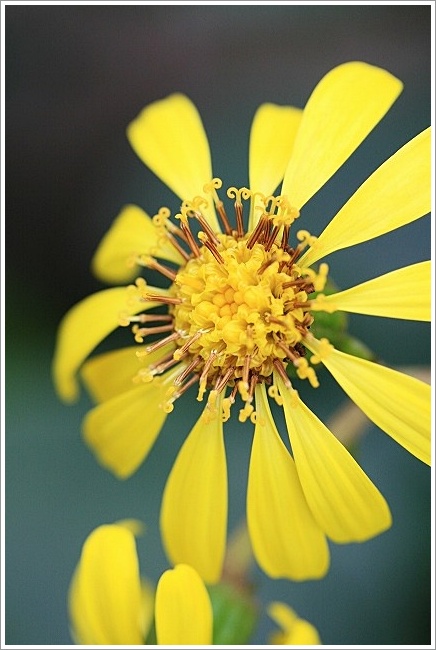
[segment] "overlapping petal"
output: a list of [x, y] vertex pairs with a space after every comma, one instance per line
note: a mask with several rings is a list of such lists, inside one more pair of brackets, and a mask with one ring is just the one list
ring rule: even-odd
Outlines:
[[318, 633], [315, 627], [307, 621], [298, 617], [294, 610], [284, 603], [280, 602], [272, 602], [268, 607], [268, 614], [279, 626], [282, 630], [271, 635], [270, 644], [273, 645], [320, 645], [321, 641]]
[[159, 645], [208, 645], [212, 643], [213, 620], [212, 607], [206, 587], [198, 574], [192, 567], [185, 564], [178, 564], [174, 569], [168, 570], [162, 574], [157, 587], [155, 613], [157, 641]]
[[[249, 155], [249, 186], [253, 192], [260, 192], [267, 196], [271, 195], [282, 180], [291, 155], [296, 135], [301, 121], [303, 110], [296, 108], [268, 103], [260, 106], [254, 117], [251, 129]], [[252, 212], [250, 216], [249, 230], [255, 227], [261, 213], [252, 206]]]
[[197, 422], [182, 446], [169, 476], [163, 495], [160, 524], [163, 538], [167, 553], [173, 564], [188, 563], [196, 569], [205, 581], [213, 583], [220, 579], [224, 559], [227, 525], [227, 470], [221, 418], [216, 415], [212, 419], [207, 406], [204, 412]]
[[[191, 200], [198, 195], [203, 195], [203, 186], [212, 180], [211, 158], [207, 137], [199, 114], [193, 103], [185, 95], [175, 93], [149, 105], [128, 125], [127, 134], [130, 144], [139, 157], [157, 176], [183, 200]], [[205, 212], [211, 226], [220, 230], [212, 204]]]
[[165, 400], [168, 389], [179, 370], [176, 369], [173, 373], [169, 373], [162, 378], [156, 378], [150, 383], [144, 384], [122, 393], [100, 404], [88, 412], [83, 423], [83, 432], [85, 440], [90, 446], [101, 464], [107, 468], [120, 478], [126, 478], [135, 472], [145, 458], [155, 441], [165, 421], [167, 414], [161, 406]]
[[97, 355], [84, 363], [80, 373], [88, 391], [96, 402], [104, 402], [122, 393], [135, 387], [134, 379], [138, 377], [138, 373], [145, 369], [151, 364], [156, 363], [175, 347], [169, 344], [147, 355], [145, 359], [145, 364], [137, 357], [138, 345]]
[[329, 253], [367, 241], [405, 225], [429, 213], [431, 208], [431, 133], [429, 127], [407, 143], [377, 169], [359, 188], [335, 216], [318, 238], [314, 246], [301, 256], [299, 263], [303, 266], [309, 266]]
[[183, 263], [183, 258], [156, 227], [150, 217], [139, 207], [135, 205], [126, 205], [116, 218], [100, 243], [93, 257], [91, 265], [94, 275], [105, 282], [116, 284], [130, 281], [136, 277], [139, 267], [135, 260], [140, 254], [149, 255], [169, 260], [177, 264]]
[[291, 204], [299, 210], [342, 165], [383, 117], [402, 90], [402, 83], [387, 71], [362, 62], [348, 62], [335, 68], [325, 75], [313, 91], [305, 107], [301, 125], [298, 132], [293, 151], [284, 179], [282, 193], [288, 196]]
[[276, 379], [281, 393], [288, 431], [298, 475], [307, 501], [312, 513], [320, 526], [329, 538], [338, 543], [357, 542], [372, 538], [391, 526], [391, 515], [385, 499], [347, 450], [318, 418], [299, 398], [297, 391], [287, 389], [282, 379], [277, 375]]
[[331, 313], [337, 310], [368, 315], [420, 321], [431, 321], [430, 297], [431, 293], [431, 261], [426, 261], [399, 269], [340, 292], [326, 296], [319, 296], [312, 301], [311, 310], [321, 310]]
[[327, 350], [323, 351], [321, 342], [312, 337], [305, 341], [305, 345], [313, 352], [321, 357], [322, 362], [347, 394], [374, 423], [415, 456], [427, 464], [431, 463], [431, 390], [429, 385], [415, 378], [381, 365], [335, 350], [332, 346]]
[[142, 593], [134, 535], [127, 528], [117, 525], [104, 525], [94, 530], [85, 542], [79, 563], [70, 586], [69, 597], [69, 610], [73, 634], [78, 643], [85, 645], [139, 645], [144, 643], [144, 621], [149, 617], [149, 613], [143, 610], [144, 601]]
[[256, 388], [256, 422], [250, 462], [247, 495], [247, 522], [254, 554], [258, 563], [268, 575], [274, 578], [289, 578], [295, 580], [302, 580], [320, 578], [327, 572], [329, 564], [329, 551], [325, 536], [313, 517], [303, 493], [293, 459], [279, 436], [271, 414], [264, 385]]
[[[71, 308], [64, 317], [59, 327], [52, 370], [55, 386], [61, 398], [68, 402], [73, 402], [78, 396], [78, 386], [76, 375], [78, 369], [89, 354], [105, 337], [119, 326], [120, 313], [127, 313], [131, 315], [156, 307], [159, 303], [130, 300], [125, 287], [115, 287], [92, 294]], [[150, 292], [155, 291], [162, 296], [166, 290], [150, 287]]]

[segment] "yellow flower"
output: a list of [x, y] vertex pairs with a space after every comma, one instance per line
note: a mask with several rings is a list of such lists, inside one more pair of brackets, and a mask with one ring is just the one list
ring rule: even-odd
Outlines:
[[[350, 397], [374, 423], [423, 462], [430, 463], [430, 387], [423, 382], [382, 365], [341, 352], [325, 339], [317, 340], [310, 329], [321, 311], [345, 311], [391, 318], [429, 320], [430, 262], [417, 263], [328, 296], [322, 295], [328, 272], [327, 264], [312, 265], [330, 253], [372, 239], [422, 217], [430, 211], [430, 129], [425, 130], [401, 148], [365, 181], [317, 238], [304, 230], [290, 232], [304, 205], [341, 166], [385, 114], [402, 89], [402, 83], [386, 71], [361, 62], [350, 62], [333, 69], [316, 86], [304, 110], [267, 104], [257, 110], [250, 133], [249, 188], [229, 188], [227, 194], [234, 202], [235, 221], [233, 225], [218, 194], [222, 181], [213, 178], [208, 142], [198, 113], [188, 98], [177, 93], [144, 109], [128, 128], [128, 137], [138, 156], [184, 201], [174, 222], [164, 207], [152, 219], [136, 206], [126, 205], [103, 240], [93, 259], [93, 269], [100, 279], [117, 284], [133, 280], [142, 266], [162, 273], [166, 288], [149, 286], [142, 277], [126, 289], [118, 286], [96, 293], [71, 309], [60, 327], [53, 373], [60, 396], [71, 401], [78, 395], [77, 370], [98, 404], [84, 419], [84, 437], [102, 463], [122, 479], [132, 474], [146, 457], [176, 400], [196, 384], [198, 400], [206, 402], [204, 411], [187, 438], [174, 465], [163, 496], [160, 527], [170, 561], [193, 565], [205, 581], [216, 582], [221, 574], [227, 534], [227, 476], [222, 424], [239, 408], [239, 421], [251, 420], [255, 424], [246, 498], [248, 526], [255, 557], [267, 575], [302, 580], [323, 577], [329, 568], [328, 538], [337, 543], [365, 541], [390, 527], [391, 513], [382, 495], [346, 449], [301, 400], [288, 371], [317, 388], [316, 363], [322, 363]], [[137, 345], [84, 360], [119, 323], [132, 326]], [[271, 413], [269, 398], [283, 406], [292, 456], [279, 435]], [[249, 214], [244, 216], [244, 204], [250, 200]], [[272, 194], [283, 180], [280, 195]]]
[[158, 645], [208, 645], [212, 643], [212, 606], [205, 586], [198, 574], [192, 567], [182, 564], [164, 572], [159, 580], [155, 594], [151, 586], [140, 578], [134, 533], [129, 527], [122, 524], [101, 525], [91, 533], [84, 544], [81, 557], [71, 582], [68, 601], [72, 635], [76, 643], [83, 645], [144, 645], [154, 615]]
[[274, 602], [269, 605], [268, 610], [269, 614], [281, 628], [281, 630], [271, 635], [270, 644], [273, 645], [321, 645], [321, 641], [315, 627], [307, 621], [298, 617], [294, 610], [284, 603], [278, 602]]

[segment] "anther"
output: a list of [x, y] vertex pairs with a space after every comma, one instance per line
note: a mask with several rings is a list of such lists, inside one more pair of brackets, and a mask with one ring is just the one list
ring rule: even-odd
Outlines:
[[203, 245], [210, 251], [215, 258], [220, 264], [224, 264], [224, 260], [223, 258], [217, 249], [213, 241], [207, 239], [206, 234], [200, 232], [198, 236]]
[[182, 373], [175, 378], [174, 383], [175, 386], [182, 384], [183, 382], [186, 378], [198, 365], [202, 360], [201, 356], [196, 356], [188, 365]]
[[228, 236], [232, 234], [232, 229], [227, 217], [223, 202], [219, 198], [216, 190], [222, 188], [222, 181], [218, 178], [214, 178], [211, 182], [206, 184], [203, 189], [206, 193], [211, 194], [217, 211], [224, 227], [225, 232]]
[[232, 365], [226, 372], [224, 375], [220, 375], [217, 379], [214, 389], [218, 393], [226, 386], [228, 382], [234, 374], [235, 369]]
[[190, 259], [190, 254], [187, 253], [177, 240], [170, 232], [166, 232], [166, 237], [177, 251], [178, 251], [183, 258], [187, 261]]
[[179, 332], [173, 332], [173, 334], [158, 341], [157, 341], [150, 345], [146, 347], [146, 352], [149, 353], [153, 352], [171, 342], [176, 341], [180, 338], [180, 336]]
[[279, 374], [283, 380], [286, 387], [290, 389], [292, 386], [291, 382], [286, 372], [285, 366], [283, 364], [279, 359], [274, 359], [273, 364]]
[[246, 247], [249, 249], [252, 249], [254, 245], [260, 238], [266, 225], [268, 220], [268, 216], [264, 213], [260, 218], [255, 228], [246, 243]]
[[278, 226], [273, 226], [273, 227], [265, 244], [264, 243], [264, 247], [266, 251], [270, 251], [271, 248], [275, 240], [280, 229], [280, 227]]
[[139, 262], [149, 268], [156, 270], [169, 279], [174, 282], [177, 274], [174, 270], [167, 267], [159, 262], [155, 258], [145, 255], [140, 255]]
[[183, 301], [179, 298], [167, 296], [164, 296], [156, 294], [144, 294], [141, 299], [145, 302], [151, 301], [154, 302], [159, 302], [167, 304], [179, 305]]
[[199, 339], [205, 332], [205, 330], [198, 330], [195, 334], [188, 338], [188, 339], [184, 344], [184, 345], [177, 349], [174, 353], [174, 358], [179, 359], [180, 359], [183, 354], [188, 351], [189, 347]]
[[198, 246], [189, 227], [187, 220], [186, 223], [182, 221], [181, 224], [181, 228], [184, 233], [186, 237], [187, 242], [192, 252], [195, 257], [200, 257], [200, 251]]

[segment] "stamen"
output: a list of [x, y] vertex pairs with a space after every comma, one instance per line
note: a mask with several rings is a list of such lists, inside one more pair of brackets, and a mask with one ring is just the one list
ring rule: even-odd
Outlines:
[[214, 243], [216, 245], [220, 243], [219, 240], [214, 232], [202, 214], [195, 212], [197, 213], [194, 213], [195, 218], [198, 220], [204, 231], [207, 235], [210, 241]]
[[304, 245], [300, 244], [298, 245], [297, 245], [295, 249], [292, 249], [289, 251], [291, 256], [288, 262], [289, 267], [291, 267], [295, 262], [301, 253], [304, 249]]
[[[187, 243], [189, 246], [192, 252], [195, 257], [200, 257], [200, 251], [198, 246], [190, 229], [187, 219], [185, 220], [187, 221], [181, 220], [181, 228], [186, 238]], [[182, 218], [182, 215], [176, 215], [176, 217]]]
[[224, 227], [225, 232], [228, 236], [232, 234], [232, 229], [227, 217], [223, 202], [219, 198], [216, 190], [222, 188], [222, 181], [218, 178], [214, 178], [212, 181], [204, 186], [203, 189], [206, 193], [211, 194], [217, 211]]
[[180, 253], [183, 258], [187, 261], [189, 260], [191, 256], [184, 249], [173, 235], [169, 232], [166, 232], [166, 237], [177, 251]]
[[143, 343], [143, 338], [148, 336], [152, 334], [165, 333], [163, 332], [173, 331], [173, 324], [168, 324], [170, 325], [161, 326], [146, 328], [139, 328], [137, 324], [133, 326], [132, 331], [135, 336], [135, 341], [139, 343]]
[[177, 274], [174, 270], [169, 268], [165, 266], [159, 262], [154, 258], [150, 256], [145, 255], [141, 255], [138, 260], [140, 264], [152, 269], [156, 270], [169, 279], [174, 282]]
[[268, 216], [265, 212], [260, 218], [255, 228], [246, 243], [246, 247], [249, 249], [252, 249], [255, 243], [259, 240], [268, 221]]
[[144, 294], [142, 298], [144, 302], [152, 301], [153, 302], [161, 302], [167, 304], [179, 305], [183, 301], [179, 298], [167, 296], [164, 296], [156, 294]]
[[179, 360], [174, 359], [172, 353], [169, 358], [165, 361], [162, 360], [162, 361], [156, 364], [149, 365], [149, 369], [154, 373], [152, 374], [161, 374], [170, 368], [180, 362], [179, 361]]
[[224, 260], [223, 258], [217, 249], [213, 241], [210, 241], [210, 240], [206, 238], [206, 234], [201, 232], [198, 235], [198, 236], [203, 245], [210, 251], [215, 258], [220, 264], [224, 265]]
[[264, 245], [264, 247], [266, 251], [270, 251], [271, 248], [277, 236], [280, 229], [280, 226], [273, 226], [273, 227], [269, 235], [269, 237], [267, 241]]
[[286, 250], [288, 243], [290, 229], [290, 225], [285, 225], [283, 229], [281, 245], [282, 250]]
[[290, 380], [286, 372], [286, 369], [282, 362], [278, 359], [273, 360], [273, 364], [279, 374], [283, 380], [286, 387], [288, 388], [292, 388], [292, 385]]
[[226, 372], [224, 375], [219, 376], [215, 385], [214, 389], [218, 394], [225, 387], [232, 376], [233, 376], [235, 369], [232, 365]]
[[177, 399], [184, 393], [194, 384], [198, 381], [199, 377], [199, 375], [198, 374], [194, 374], [191, 378], [176, 391], [172, 396], [173, 400]]
[[180, 359], [183, 354], [188, 351], [189, 347], [195, 342], [205, 333], [206, 333], [206, 330], [199, 329], [194, 335], [190, 336], [183, 346], [177, 349], [174, 353], [174, 358], [179, 359]]
[[252, 195], [249, 189], [244, 187], [245, 188], [238, 189], [234, 187], [230, 187], [227, 191], [227, 196], [230, 198], [235, 198], [234, 206], [235, 210], [237, 226], [237, 237], [242, 238], [244, 234], [243, 219], [243, 205], [241, 199], [247, 200]]
[[158, 349], [173, 341], [177, 341], [181, 336], [178, 332], [174, 332], [170, 336], [166, 337], [165, 338], [155, 342], [152, 344], [146, 347], [146, 352], [149, 353], [153, 352]]
[[286, 353], [286, 357], [293, 361], [295, 361], [299, 358], [300, 354], [295, 354], [295, 351], [291, 350], [283, 341], [279, 341], [278, 346]]
[[178, 375], [174, 381], [175, 386], [182, 384], [182, 383], [190, 373], [202, 360], [201, 356], [196, 356], [180, 375]]
[[207, 381], [207, 377], [211, 366], [213, 362], [217, 357], [218, 355], [218, 351], [216, 350], [212, 350], [208, 358], [205, 363], [203, 370], [200, 377], [200, 384], [205, 383], [205, 385]]
[[[173, 320], [173, 316], [168, 314], [141, 314], [136, 317], [138, 321], [142, 323], [149, 322], [155, 322], [160, 321], [167, 322]], [[135, 318], [134, 316], [131, 320], [133, 321]]]

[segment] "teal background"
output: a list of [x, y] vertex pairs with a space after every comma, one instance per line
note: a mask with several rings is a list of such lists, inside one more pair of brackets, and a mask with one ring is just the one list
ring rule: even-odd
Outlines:
[[[347, 60], [361, 60], [384, 67], [404, 81], [404, 92], [356, 153], [304, 209], [300, 224], [317, 235], [371, 171], [430, 123], [431, 13], [430, 5], [304, 5], [88, 6], [6, 6], [6, 322], [5, 547], [5, 641], [17, 645], [70, 645], [65, 594], [84, 539], [99, 524], [133, 516], [146, 522], [147, 534], [138, 541], [142, 571], [155, 581], [167, 566], [157, 530], [161, 491], [172, 463], [200, 408], [192, 396], [178, 403], [147, 460], [132, 478], [122, 483], [100, 468], [80, 437], [81, 420], [90, 405], [85, 395], [71, 408], [58, 401], [51, 382], [50, 367], [57, 325], [65, 312], [77, 301], [103, 286], [90, 276], [89, 263], [98, 242], [124, 203], [136, 202], [153, 215], [162, 204], [177, 209], [177, 201], [136, 157], [125, 138], [125, 128], [145, 104], [175, 91], [186, 92], [198, 106], [211, 144], [215, 172], [228, 185], [246, 185], [249, 128], [257, 105], [266, 101], [303, 106], [316, 83], [329, 69]], [[430, 470], [373, 426], [362, 439], [359, 461], [390, 503], [394, 520], [393, 529], [366, 544], [332, 546], [332, 568], [324, 580], [299, 584], [283, 580], [272, 581], [255, 567], [252, 575], [261, 605], [280, 598], [317, 626], [324, 644], [426, 644], [430, 642], [431, 542]], [[330, 257], [334, 280], [343, 288], [401, 266], [430, 258], [430, 220], [428, 216], [393, 233]], [[429, 325], [358, 316], [351, 318], [352, 332], [363, 339], [381, 359], [392, 365], [428, 365], [431, 357]], [[244, 516], [246, 481], [252, 430], [233, 422], [226, 431], [230, 488], [230, 529]], [[345, 397], [324, 373], [320, 390], [305, 394], [320, 417], [327, 418]], [[274, 624], [263, 613], [252, 643], [265, 644]], [[121, 342], [117, 334], [108, 343]]]

